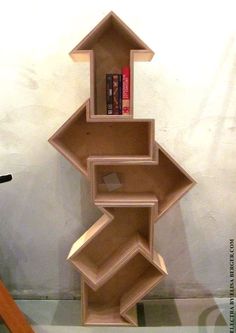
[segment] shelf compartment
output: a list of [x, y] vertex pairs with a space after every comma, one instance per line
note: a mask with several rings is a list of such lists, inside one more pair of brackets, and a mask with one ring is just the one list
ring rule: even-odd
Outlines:
[[129, 192], [130, 193], [116, 192], [109, 192], [109, 196], [106, 191], [105, 193], [100, 193], [96, 196], [95, 203], [98, 206], [135, 206], [133, 207], [142, 206], [147, 206], [148, 204], [153, 206], [157, 206], [158, 202], [157, 198], [155, 194], [150, 192], [135, 193]]
[[95, 291], [82, 279], [83, 305], [83, 319], [85, 325], [125, 325], [130, 326], [137, 325], [137, 321], [134, 317], [130, 318], [130, 314], [133, 310], [136, 303], [157, 284], [160, 282], [163, 277], [167, 274], [163, 260], [157, 253], [153, 261], [142, 253], [138, 253], [128, 262], [107, 282], [100, 288]]
[[153, 147], [154, 125], [153, 120], [143, 120], [108, 122], [88, 122], [86, 118], [87, 104], [84, 104], [48, 141], [75, 166], [84, 173], [87, 174], [87, 158], [93, 156], [105, 158], [131, 160], [129, 159], [140, 160], [150, 160], [153, 155]]
[[141, 248], [152, 256], [153, 248], [153, 221], [154, 209], [151, 207], [114, 207], [105, 209], [105, 214], [73, 245], [68, 258], [72, 263], [83, 275], [91, 288], [96, 289], [106, 282], [115, 272]]
[[[97, 162], [91, 163], [92, 191], [94, 201], [98, 205], [109, 203], [109, 205], [120, 203], [121, 200], [136, 203], [158, 200], [158, 204], [159, 210], [156, 218], [158, 218], [190, 189], [195, 183], [193, 179], [167, 154], [163, 148], [159, 144], [159, 159], [158, 164], [139, 164], [112, 162], [105, 162], [107, 163]], [[120, 181], [121, 187], [113, 191], [108, 191], [107, 187], [103, 180], [103, 177], [111, 173], [115, 173]]]
[[[76, 61], [86, 60], [84, 61], [90, 60], [91, 81], [90, 84], [91, 109], [90, 113], [92, 117], [95, 116], [106, 115], [106, 74], [109, 73], [121, 73], [122, 66], [129, 66], [131, 69], [130, 89], [131, 93], [130, 99], [131, 111], [129, 117], [132, 117], [133, 93], [132, 95], [133, 87], [133, 61], [149, 61], [152, 59], [154, 52], [128, 27], [115, 13], [111, 12], [70, 52], [71, 57]], [[120, 117], [127, 117], [122, 115]]]

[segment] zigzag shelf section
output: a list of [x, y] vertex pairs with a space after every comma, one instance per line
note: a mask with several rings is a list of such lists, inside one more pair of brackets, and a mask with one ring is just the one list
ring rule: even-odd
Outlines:
[[[80, 171], [90, 180], [92, 201], [101, 211], [102, 215], [72, 246], [68, 258], [81, 275], [82, 310], [82, 320], [84, 325], [101, 325], [138, 326], [136, 304], [167, 275], [164, 259], [154, 249], [153, 243], [154, 233], [154, 223], [196, 183], [188, 174], [154, 139], [154, 121], [150, 119], [133, 119], [133, 61], [150, 61], [154, 55], [153, 51], [130, 30], [114, 13], [110, 12], [69, 54], [76, 61], [90, 61], [91, 76], [90, 89], [90, 97], [56, 132], [48, 141]], [[105, 84], [105, 74], [127, 65], [130, 66], [131, 75], [130, 86], [131, 113], [127, 115], [106, 115]], [[120, 182], [114, 189], [108, 188], [104, 180], [107, 175], [116, 175]]]

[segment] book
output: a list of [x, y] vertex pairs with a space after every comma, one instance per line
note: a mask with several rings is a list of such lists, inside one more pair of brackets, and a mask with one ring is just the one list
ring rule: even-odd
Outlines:
[[123, 85], [122, 94], [122, 114], [127, 115], [131, 114], [130, 113], [130, 68], [127, 66], [126, 66], [122, 68]]
[[108, 115], [112, 115], [113, 113], [113, 74], [106, 74], [106, 103], [107, 113]]
[[113, 74], [113, 113], [111, 114], [115, 115], [119, 115], [119, 107], [118, 98], [119, 100], [118, 91], [118, 87], [119, 83], [118, 85], [119, 80], [118, 78], [118, 74]]
[[123, 81], [122, 74], [118, 74], [118, 111], [121, 116], [122, 114], [122, 95]]

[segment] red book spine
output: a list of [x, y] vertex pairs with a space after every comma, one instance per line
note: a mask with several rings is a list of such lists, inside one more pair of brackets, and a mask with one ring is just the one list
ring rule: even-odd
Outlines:
[[122, 100], [122, 114], [127, 115], [131, 114], [130, 113], [130, 68], [127, 66], [122, 68], [123, 82]]

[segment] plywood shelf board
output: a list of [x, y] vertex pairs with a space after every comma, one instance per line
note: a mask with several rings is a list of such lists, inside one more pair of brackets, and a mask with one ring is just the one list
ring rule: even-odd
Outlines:
[[[96, 317], [98, 317], [101, 312], [104, 313], [104, 308], [107, 309], [119, 306], [120, 308], [121, 318], [127, 306], [127, 312], [133, 306], [129, 305], [142, 297], [144, 291], [140, 288], [145, 286], [145, 290], [149, 289], [159, 282], [163, 273], [148, 257], [144, 252], [140, 251], [128, 262], [108, 281], [101, 287], [95, 291], [88, 286], [83, 280], [84, 286], [83, 290], [86, 295], [86, 301], [84, 304], [86, 314], [89, 315], [90, 307], [97, 309]], [[145, 276], [147, 278], [144, 282]], [[127, 294], [127, 297], [123, 296]]]
[[133, 307], [129, 309], [130, 310], [123, 312], [125, 313], [121, 313], [121, 315], [123, 318], [124, 319], [128, 322], [133, 326], [138, 326], [138, 315], [136, 306]]
[[[154, 54], [152, 50], [114, 13], [110, 12], [78, 45], [70, 52], [71, 57], [76, 61], [81, 60], [90, 60], [91, 78], [90, 87], [91, 105], [90, 116], [99, 115], [105, 115], [106, 113], [105, 83], [105, 75], [108, 73], [120, 73], [123, 66], [130, 66], [130, 84], [131, 90], [130, 103], [131, 117], [133, 113], [133, 61], [150, 61]], [[95, 66], [95, 63], [99, 64], [99, 66]], [[86, 49], [88, 53], [86, 55]]]
[[[152, 265], [146, 270], [143, 273], [139, 278], [136, 284], [129, 289], [129, 291], [122, 296], [120, 304], [120, 310], [121, 314], [123, 314], [130, 310], [138, 301], [142, 298], [164, 278], [167, 274], [165, 263], [162, 257], [158, 253], [154, 251], [154, 257], [153, 255]], [[158, 268], [159, 274], [156, 273]]]
[[97, 289], [105, 280], [110, 278], [119, 267], [123, 265], [136, 252], [141, 248], [152, 256], [153, 246], [153, 217], [154, 209], [151, 207], [115, 207], [104, 209], [106, 213], [77, 241], [73, 245], [68, 258], [73, 264], [85, 277], [92, 288]]
[[[86, 274], [81, 271], [87, 279], [88, 286], [89, 284], [93, 290], [97, 290], [99, 288], [115, 274], [117, 270], [124, 265], [137, 253], [141, 250], [148, 252], [149, 248], [147, 242], [143, 238], [138, 235], [134, 235], [130, 240], [120, 246], [117, 250], [113, 252], [107, 260], [101, 265], [96, 267], [96, 271], [97, 273], [95, 277], [91, 274], [88, 274], [88, 270], [84, 270]], [[90, 263], [86, 267], [86, 269], [89, 267]]]
[[91, 305], [88, 314], [84, 323], [85, 325], [90, 326], [88, 325], [97, 326], [101, 325], [104, 326], [131, 326], [131, 324], [124, 319], [120, 314], [120, 307], [118, 306], [112, 306], [106, 307], [108, 306], [100, 307], [102, 306]]
[[83, 53], [92, 49], [94, 44], [98, 43], [99, 39], [108, 31], [114, 29], [119, 32], [127, 43], [133, 45], [133, 49], [139, 50], [143, 50], [147, 53], [150, 53], [149, 61], [154, 54], [154, 53], [131, 29], [112, 11], [110, 11], [82, 40], [78, 45], [76, 45], [70, 53], [71, 57], [76, 61], [77, 60], [81, 61], [76, 55]]
[[106, 209], [106, 213], [101, 216], [80, 238], [74, 243], [71, 249], [67, 259], [72, 259], [89, 243], [97, 236], [112, 220], [113, 216], [109, 214], [109, 213]]
[[153, 120], [140, 120], [130, 121], [90, 122], [86, 119], [86, 114], [88, 106], [88, 101], [73, 114], [49, 140], [49, 142], [73, 164], [77, 168], [84, 173], [87, 174], [87, 160], [89, 157], [96, 156], [96, 158], [101, 158], [104, 156], [111, 159], [129, 160], [133, 158], [138, 161], [147, 159], [152, 160], [154, 150], [153, 148], [154, 124]]
[[106, 192], [102, 193], [96, 194], [94, 198], [95, 204], [100, 205], [98, 204], [105, 206], [119, 206], [123, 204], [124, 206], [129, 205], [133, 205], [134, 207], [141, 206], [146, 206], [148, 203], [153, 204], [157, 204], [158, 202], [157, 198], [155, 194], [150, 192], [131, 193], [117, 192]]
[[[159, 215], [166, 211], [191, 188], [194, 183], [179, 167], [177, 164], [170, 160], [163, 150], [160, 149], [159, 154], [159, 164], [155, 165], [151, 164], [147, 165], [113, 162], [108, 163], [96, 162], [92, 170], [93, 174], [92, 191], [95, 203], [104, 202], [102, 203], [111, 202], [115, 204], [121, 198], [125, 201], [135, 200], [135, 196], [137, 195], [137, 200], [143, 200], [146, 195], [149, 201], [151, 196], [159, 201]], [[103, 176], [111, 173], [116, 173], [122, 185], [121, 187], [113, 192], [108, 191], [103, 181]]]

